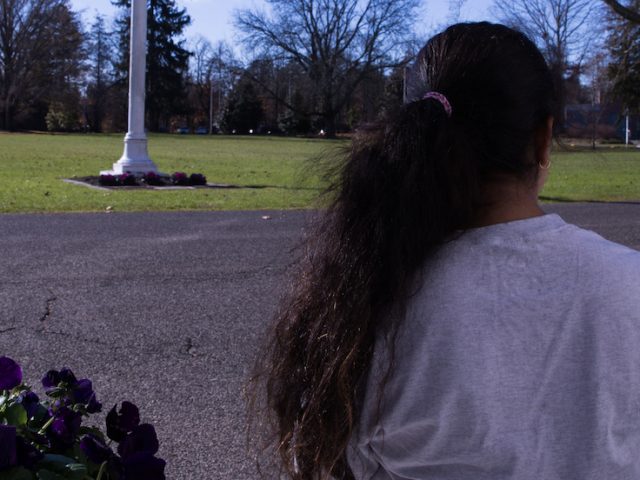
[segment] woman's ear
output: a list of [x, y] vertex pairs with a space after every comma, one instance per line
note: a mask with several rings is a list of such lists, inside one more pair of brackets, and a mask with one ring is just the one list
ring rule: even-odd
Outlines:
[[540, 129], [535, 133], [535, 143], [534, 150], [535, 160], [540, 167], [544, 169], [548, 168], [550, 164], [550, 157], [553, 135], [553, 129], [554, 119], [551, 115]]

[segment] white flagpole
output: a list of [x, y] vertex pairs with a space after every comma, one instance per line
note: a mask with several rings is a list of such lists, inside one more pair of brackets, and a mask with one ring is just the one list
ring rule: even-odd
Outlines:
[[146, 63], [147, 11], [146, 0], [132, 0], [131, 9], [129, 87], [128, 130], [124, 140], [124, 152], [122, 156], [113, 166], [113, 171], [101, 173], [120, 174], [127, 172], [138, 174], [150, 172], [159, 172], [153, 161], [149, 158], [147, 150], [147, 138], [145, 132], [145, 85]]

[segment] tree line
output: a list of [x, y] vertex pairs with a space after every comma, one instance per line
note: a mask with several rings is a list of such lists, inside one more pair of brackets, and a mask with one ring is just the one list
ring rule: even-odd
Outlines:
[[[187, 11], [172, 0], [148, 0], [147, 126], [152, 131], [181, 131], [244, 133], [302, 134], [323, 132], [330, 137], [376, 119], [384, 111], [398, 107], [404, 100], [404, 71], [425, 39], [414, 33], [423, 8], [422, 0], [267, 0], [270, 10], [246, 9], [236, 12], [234, 24], [243, 44], [212, 43], [204, 38], [186, 39], [184, 30], [192, 21]], [[113, 21], [99, 15], [86, 25], [67, 0], [0, 0], [0, 130], [99, 131], [126, 131], [130, 0], [112, 0], [119, 12]], [[524, 31], [539, 45], [552, 70], [560, 97], [557, 119], [562, 128], [567, 104], [617, 103], [624, 112], [640, 113], [640, 0], [494, 0], [493, 13], [496, 20]], [[465, 10], [465, 0], [451, 1], [454, 16]], [[237, 57], [239, 50], [248, 53], [244, 62]]]

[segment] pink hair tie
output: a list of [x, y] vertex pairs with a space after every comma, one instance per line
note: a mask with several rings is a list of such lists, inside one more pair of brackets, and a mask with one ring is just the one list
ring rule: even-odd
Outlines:
[[423, 96], [423, 100], [431, 98], [435, 99], [441, 103], [448, 117], [450, 118], [452, 114], [452, 107], [446, 96], [438, 92], [430, 91]]

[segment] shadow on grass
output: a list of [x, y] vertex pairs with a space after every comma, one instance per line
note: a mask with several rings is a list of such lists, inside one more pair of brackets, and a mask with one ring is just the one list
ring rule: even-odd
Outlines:
[[293, 190], [308, 191], [323, 191], [323, 188], [319, 187], [295, 187], [289, 186], [267, 185], [224, 185], [226, 186], [212, 187], [215, 188], [240, 189], [266, 189], [270, 188], [275, 189]]
[[208, 183], [204, 185], [184, 185], [184, 186], [168, 184], [164, 185], [156, 185], [143, 183], [138, 183], [134, 185], [105, 185], [101, 184], [98, 176], [90, 176], [86, 177], [74, 177], [62, 180], [67, 183], [95, 188], [101, 190], [153, 190], [157, 191], [166, 190], [166, 191], [202, 189], [204, 188], [213, 189], [280, 189], [296, 191], [314, 191], [321, 192], [325, 189], [321, 187], [301, 187], [277, 185], [259, 184], [245, 185]]

